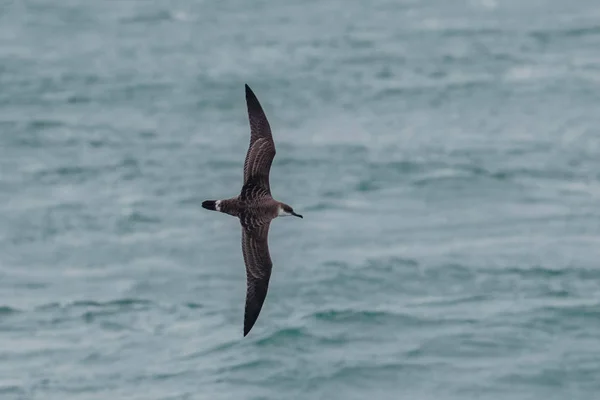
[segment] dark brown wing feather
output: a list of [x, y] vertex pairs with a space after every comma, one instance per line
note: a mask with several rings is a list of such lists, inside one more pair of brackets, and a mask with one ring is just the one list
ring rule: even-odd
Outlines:
[[267, 190], [270, 195], [269, 174], [271, 165], [276, 153], [269, 122], [257, 98], [251, 89], [246, 84], [246, 98], [249, 120], [251, 131], [250, 145], [246, 157], [244, 167], [244, 185], [251, 181]]
[[247, 335], [254, 325], [259, 315], [266, 297], [272, 268], [272, 263], [269, 252], [268, 245], [268, 240], [269, 222], [268, 224], [253, 228], [242, 228], [242, 247], [247, 276], [247, 289], [244, 320], [244, 336]]
[[270, 198], [271, 195], [268, 186], [266, 187], [262, 184], [260, 179], [253, 177], [244, 184], [240, 193], [239, 199], [245, 202], [254, 202], [254, 201], [266, 198]]

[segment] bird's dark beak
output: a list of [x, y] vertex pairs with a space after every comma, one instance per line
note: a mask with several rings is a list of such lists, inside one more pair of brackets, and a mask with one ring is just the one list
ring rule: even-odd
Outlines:
[[299, 214], [297, 214], [294, 212], [292, 212], [292, 215], [300, 218], [303, 218], [303, 216]]

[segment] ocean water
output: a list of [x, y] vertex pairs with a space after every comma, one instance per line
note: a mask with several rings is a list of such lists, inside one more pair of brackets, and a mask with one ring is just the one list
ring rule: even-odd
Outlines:
[[[600, 393], [600, 7], [594, 0], [413, 0], [237, 1], [148, 0], [90, 1], [0, 1], [0, 399], [409, 399], [420, 400], [481, 399], [595, 399]], [[201, 209], [201, 200], [234, 196], [241, 187], [243, 161], [249, 138], [243, 83], [251, 85], [270, 119], [278, 152], [270, 175], [274, 197], [292, 205], [305, 219], [277, 219], [271, 225], [270, 244], [274, 268], [266, 304], [250, 336], [242, 338], [245, 278], [237, 220]]]

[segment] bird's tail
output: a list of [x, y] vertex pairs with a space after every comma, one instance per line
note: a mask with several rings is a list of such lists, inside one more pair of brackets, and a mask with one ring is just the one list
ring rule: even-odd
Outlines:
[[209, 210], [217, 210], [217, 201], [215, 200], [207, 200], [202, 202], [202, 207]]

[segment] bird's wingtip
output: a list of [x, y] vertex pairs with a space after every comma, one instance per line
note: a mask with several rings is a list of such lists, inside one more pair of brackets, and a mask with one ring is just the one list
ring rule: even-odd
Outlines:
[[257, 97], [251, 88], [246, 84], [245, 85], [245, 89], [246, 101], [250, 111], [251, 108], [254, 112], [262, 112], [262, 107], [261, 107]]
[[213, 200], [207, 200], [202, 202], [202, 207], [209, 210], [216, 210], [216, 205], [217, 201]]
[[245, 89], [246, 99], [252, 101], [258, 101], [253, 91], [249, 86], [248, 84], [245, 84]]
[[253, 328], [255, 324], [256, 320], [256, 318], [253, 319], [255, 320], [245, 318], [244, 320], [243, 329], [243, 334], [245, 338], [250, 332]]

